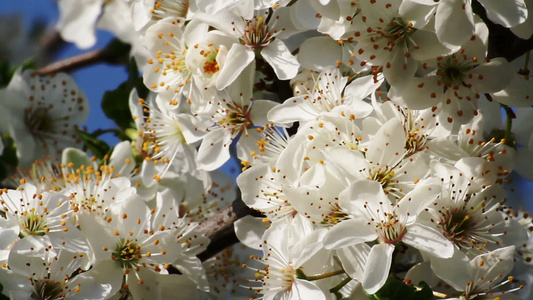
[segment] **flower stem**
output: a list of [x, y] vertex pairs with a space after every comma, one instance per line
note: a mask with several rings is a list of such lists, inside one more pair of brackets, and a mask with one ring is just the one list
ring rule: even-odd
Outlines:
[[298, 269], [297, 272], [298, 278], [303, 279], [310, 281], [312, 281], [326, 278], [342, 274], [346, 273], [345, 272], [345, 271], [341, 269], [342, 270], [337, 270], [335, 271], [322, 274], [310, 276], [305, 275], [305, 273], [300, 269]]
[[[434, 297], [442, 299], [449, 298], [450, 296], [440, 292], [434, 291], [432, 291], [432, 293]], [[423, 288], [416, 286], [415, 287], [417, 291], [421, 291]]]
[[338, 284], [329, 290], [332, 293], [336, 295], [339, 300], [339, 293], [338, 295], [339, 290], [343, 287], [349, 282], [353, 279], [349, 277], [349, 276], [344, 279]]

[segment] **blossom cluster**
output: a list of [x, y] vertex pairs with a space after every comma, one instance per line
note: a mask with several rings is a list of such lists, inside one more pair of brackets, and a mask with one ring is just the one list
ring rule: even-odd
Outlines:
[[[455, 0], [299, 0], [295, 1], [243, 0], [96, 0], [80, 1], [58, 0], [60, 15], [57, 28], [63, 39], [85, 49], [94, 45], [96, 28], [107, 29], [132, 48], [129, 54], [142, 74], [143, 88], [128, 89], [127, 114], [132, 116], [117, 145], [100, 157], [82, 127], [89, 113], [86, 97], [68, 74], [38, 75], [31, 70], [18, 69], [0, 95], [0, 127], [3, 156], [16, 156], [19, 171], [5, 179], [0, 196], [0, 280], [4, 294], [13, 299], [249, 299], [380, 299], [397, 295], [390, 299], [423, 299], [526, 298], [531, 295], [533, 246], [532, 219], [528, 212], [511, 208], [510, 175], [512, 171], [533, 182], [533, 82], [529, 74], [530, 52], [527, 48], [516, 57], [502, 57], [494, 48], [494, 25], [525, 41], [533, 36], [533, 1]], [[258, 213], [235, 221], [235, 234], [243, 245], [235, 245], [206, 260], [198, 258], [212, 241], [203, 226], [236, 197]], [[243, 168], [234, 183], [217, 170], [234, 157]]]

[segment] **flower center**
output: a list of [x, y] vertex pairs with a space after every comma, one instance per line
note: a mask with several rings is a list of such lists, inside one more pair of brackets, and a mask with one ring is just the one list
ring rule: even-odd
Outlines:
[[380, 182], [382, 187], [386, 194], [389, 189], [394, 188], [394, 184], [391, 184], [391, 181], [395, 173], [394, 170], [391, 170], [387, 167], [383, 168], [380, 168], [372, 170], [368, 179]]
[[186, 18], [189, 6], [189, 0], [159, 0], [155, 2], [154, 7], [152, 13], [155, 19], [159, 20], [169, 16], [176, 17]]
[[381, 242], [389, 244], [395, 244], [401, 241], [403, 237], [407, 231], [406, 227], [400, 222], [394, 214], [388, 213], [386, 220], [382, 220], [381, 223], [377, 223], [378, 233], [378, 238]]
[[214, 74], [215, 73], [220, 70], [219, 69], [218, 63], [214, 60], [210, 61], [207, 61], [205, 62], [203, 67], [204, 73]]
[[407, 23], [401, 17], [396, 17], [391, 20], [387, 26], [381, 34], [389, 40], [387, 43], [391, 48], [397, 45], [397, 44], [403, 47], [407, 46], [409, 39], [410, 35], [414, 33], [416, 30], [411, 23]]
[[19, 219], [19, 223], [21, 227], [20, 235], [23, 237], [31, 235], [36, 235], [43, 236], [49, 230], [46, 226], [46, 218], [42, 215], [37, 214], [34, 212], [29, 212], [25, 211]]
[[60, 283], [50, 279], [41, 279], [41, 280], [34, 282], [34, 289], [30, 299], [45, 300], [63, 299], [65, 295], [61, 295], [62, 287]]
[[203, 56], [205, 60], [203, 66], [203, 72], [206, 74], [212, 75], [217, 72], [219, 71], [219, 66], [217, 61], [216, 60], [218, 49], [214, 49], [211, 44], [209, 45], [208, 45], [207, 49], [204, 49], [200, 50], [199, 54]]
[[425, 134], [420, 130], [419, 125], [415, 123], [416, 116], [413, 115], [416, 113], [410, 110], [406, 112], [405, 119], [404, 123], [403, 123], [407, 138], [406, 141], [405, 148], [407, 151], [407, 157], [417, 152], [422, 151], [426, 149], [427, 134]]
[[141, 247], [134, 242], [128, 240], [122, 239], [116, 246], [115, 250], [112, 254], [112, 259], [116, 261], [120, 264], [123, 269], [129, 269], [135, 267], [138, 263], [142, 256], [141, 251]]
[[254, 50], [262, 48], [268, 45], [273, 39], [275, 34], [269, 31], [269, 27], [267, 23], [267, 18], [254, 16], [254, 19], [246, 22], [246, 26], [242, 40], [242, 43], [250, 47]]
[[473, 68], [472, 64], [465, 61], [461, 62], [459, 60], [455, 55], [451, 55], [442, 60], [438, 64], [437, 73], [446, 87], [454, 86], [462, 83], [465, 78], [467, 73]]
[[439, 224], [443, 232], [444, 236], [454, 243], [461, 247], [467, 246], [470, 242], [470, 237], [472, 233], [472, 229], [475, 227], [475, 223], [470, 214], [461, 208], [452, 208], [443, 214]]
[[222, 127], [230, 129], [234, 133], [238, 134], [243, 132], [247, 129], [252, 128], [253, 124], [250, 118], [249, 109], [249, 105], [241, 106], [233, 104], [228, 104], [227, 108], [221, 113], [225, 116], [218, 122]]
[[286, 267], [287, 268], [279, 268], [281, 269], [274, 268], [270, 268], [269, 264], [265, 267], [266, 273], [266, 284], [271, 286], [273, 288], [278, 287], [285, 291], [290, 291], [294, 282], [296, 278], [296, 270], [290, 261]]
[[337, 203], [333, 203], [330, 213], [325, 216], [324, 217], [321, 223], [321, 224], [326, 225], [334, 225], [344, 220], [348, 219], [348, 215], [343, 211]]
[[40, 136], [44, 133], [52, 131], [53, 127], [53, 119], [48, 115], [48, 111], [46, 108], [40, 107], [35, 108], [33, 107], [25, 109], [24, 122], [26, 126], [33, 136]]

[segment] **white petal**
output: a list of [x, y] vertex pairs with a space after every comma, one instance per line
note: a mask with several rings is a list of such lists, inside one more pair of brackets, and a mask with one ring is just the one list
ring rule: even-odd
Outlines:
[[482, 93], [490, 93], [499, 91], [506, 87], [512, 80], [514, 74], [511, 67], [504, 58], [493, 58], [490, 62], [482, 64], [473, 69], [468, 73], [473, 75], [471, 78], [466, 78], [464, 83], [472, 84], [472, 88], [475, 92]]
[[[10, 218], [12, 217], [6, 218], [0, 217], [0, 250], [8, 249], [9, 245], [15, 241], [18, 237], [20, 229], [19, 224], [16, 218]], [[0, 259], [3, 260], [3, 259], [0, 255]]]
[[231, 145], [232, 140], [231, 133], [222, 128], [220, 129], [215, 129], [209, 132], [204, 138], [200, 147], [198, 151], [198, 167], [203, 170], [210, 171], [214, 170], [221, 166], [230, 158], [229, 149]]
[[201, 21], [193, 19], [185, 27], [183, 34], [183, 38], [186, 42], [188, 46], [195, 45], [203, 42], [207, 33], [209, 28], [209, 24], [201, 22]]
[[458, 249], [455, 249], [453, 256], [450, 258], [440, 258], [435, 256], [431, 257], [431, 268], [436, 275], [457, 290], [462, 291], [466, 287], [466, 283], [470, 281], [471, 279], [468, 268], [468, 264], [469, 260], [467, 256], [462, 252]]
[[303, 68], [318, 71], [326, 69], [336, 65], [337, 61], [342, 61], [342, 50], [338, 43], [330, 37], [324, 36], [310, 38], [303, 42], [298, 53], [298, 60]]
[[351, 101], [362, 100], [372, 93], [381, 85], [383, 81], [382, 76], [376, 83], [372, 74], [367, 76], [359, 77], [354, 80], [347, 86], [346, 86], [344, 91], [345, 99], [350, 99]]
[[374, 245], [370, 251], [366, 265], [362, 283], [363, 289], [369, 294], [373, 294], [377, 292], [383, 286], [386, 281], [389, 274], [390, 269], [392, 261], [392, 256], [395, 246], [388, 244], [378, 244]]
[[479, 255], [472, 259], [469, 264], [472, 269], [479, 269], [480, 273], [484, 275], [488, 280], [494, 279], [499, 277], [501, 281], [513, 268], [513, 263], [515, 250], [515, 246], [510, 246], [506, 247], [500, 248], [491, 252]]
[[74, 1], [64, 0], [58, 2], [60, 14], [60, 18], [57, 25], [57, 28], [61, 34], [62, 38], [67, 41], [75, 43], [80, 48], [85, 49], [93, 46], [96, 42], [96, 35], [95, 26], [98, 18], [102, 10], [103, 1]]
[[370, 142], [367, 147], [368, 149], [366, 152], [367, 156], [367, 160], [372, 162], [372, 164], [380, 168], [385, 166], [392, 167], [394, 166], [402, 159], [405, 152], [405, 132], [402, 125], [398, 119], [395, 118], [388, 121], [383, 125]]
[[422, 5], [431, 6], [435, 6], [439, 4], [439, 2], [435, 2], [434, 0], [404, 0], [404, 2], [410, 2], [417, 3]]
[[528, 18], [528, 10], [523, 0], [508, 0], [504, 1], [496, 0], [479, 0], [479, 3], [484, 7], [487, 14], [488, 19], [497, 24], [499, 24], [505, 27], [512, 27], [522, 23]]
[[263, 57], [272, 67], [277, 76], [280, 80], [284, 80], [291, 79], [295, 77], [298, 71], [300, 64], [294, 55], [293, 56], [287, 47], [282, 41], [278, 39], [273, 39], [266, 47], [262, 49], [261, 54]]
[[[429, 182], [425, 183], [420, 182], [420, 183], [416, 185], [414, 189], [403, 197], [398, 203], [397, 213], [398, 215], [407, 216], [407, 220], [405, 220], [405, 224], [409, 224], [413, 222], [421, 211], [425, 209], [428, 204], [432, 202], [440, 195], [441, 189], [441, 185], [434, 182]], [[428, 170], [430, 165], [427, 165]]]
[[260, 246], [262, 242], [262, 238], [266, 229], [265, 224], [263, 221], [263, 218], [257, 218], [250, 216], [246, 216], [234, 222], [235, 233], [240, 242], [249, 247], [257, 250], [261, 250]]
[[436, 33], [426, 30], [418, 30], [411, 36], [415, 43], [419, 48], [415, 49], [411, 46], [409, 50], [413, 58], [419, 61], [422, 61], [432, 59], [436, 57], [443, 56], [450, 54], [459, 50], [460, 48], [459, 46], [453, 47], [447, 47], [440, 42], [436, 34]]
[[406, 57], [404, 51], [398, 47], [396, 47], [389, 62], [391, 64], [383, 66], [383, 73], [385, 77], [390, 84], [398, 89], [402, 89], [408, 86], [410, 81], [412, 80], [418, 67], [418, 62], [410, 57]]
[[303, 122], [315, 120], [318, 116], [320, 112], [317, 112], [315, 107], [302, 97], [294, 97], [288, 99], [281, 104], [272, 108], [268, 113], [268, 120], [277, 124], [290, 126], [294, 122], [298, 121]]
[[175, 298], [178, 294], [181, 299], [201, 299], [200, 291], [195, 288], [190, 288], [196, 284], [186, 276], [182, 275], [172, 274], [168, 274], [160, 277], [160, 283], [162, 291], [162, 299], [170, 299]]
[[227, 54], [226, 59], [223, 66], [218, 75], [216, 82], [216, 87], [218, 90], [222, 90], [232, 83], [241, 73], [254, 59], [255, 55], [251, 49], [243, 45], [234, 43], [231, 47]]
[[115, 170], [113, 174], [119, 174], [125, 176], [131, 174], [135, 167], [134, 159], [132, 154], [131, 147], [131, 143], [128, 141], [123, 141], [116, 145], [111, 155], [109, 160], [110, 164]]
[[407, 233], [405, 235], [402, 240], [403, 242], [427, 253], [431, 255], [437, 256], [443, 258], [448, 258], [452, 256], [454, 251], [454, 247], [452, 243], [447, 239], [437, 230], [422, 224], [415, 223], [408, 227]]
[[450, 0], [446, 1], [441, 1], [437, 8], [435, 24], [435, 29], [439, 39], [443, 44], [453, 46], [460, 46], [474, 34], [474, 25], [471, 7], [465, 4], [463, 0]]
[[268, 124], [269, 122], [267, 118], [267, 115], [270, 110], [274, 107], [278, 105], [278, 103], [273, 101], [267, 100], [256, 100], [252, 101], [252, 106], [250, 110], [250, 118], [255, 126], [264, 126]]
[[125, 42], [132, 44], [138, 41], [138, 33], [133, 30], [134, 26], [130, 9], [127, 4], [121, 1], [112, 1], [104, 4], [103, 6], [103, 10], [97, 23], [97, 27], [112, 32], [116, 37]]
[[408, 20], [413, 23], [413, 27], [420, 29], [425, 27], [434, 15], [436, 7], [438, 3], [433, 0], [404, 0], [400, 5], [399, 9], [399, 13], [403, 20]]
[[331, 228], [324, 238], [324, 247], [327, 249], [335, 249], [353, 245], [374, 240], [377, 238], [376, 230], [373, 226], [368, 224], [368, 221], [363, 218], [357, 218], [343, 221]]
[[104, 283], [108, 284], [111, 288], [109, 291], [111, 295], [115, 294], [122, 286], [123, 273], [124, 271], [119, 265], [110, 260], [95, 264], [87, 274], [90, 274], [96, 281], [100, 283]]
[[408, 87], [404, 89], [398, 89], [394, 86], [391, 87], [388, 95], [392, 101], [400, 105], [406, 106], [411, 109], [425, 109], [434, 106], [438, 103], [438, 95], [441, 93], [442, 89], [437, 83], [437, 78], [433, 76], [429, 76], [420, 78], [416, 77], [411, 80]]
[[533, 151], [531, 151], [526, 147], [521, 147], [517, 149], [517, 155], [515, 169], [521, 176], [531, 181], [533, 181]]
[[303, 238], [295, 242], [295, 243], [290, 250], [290, 256], [294, 258], [293, 262], [294, 266], [301, 266], [312, 258], [319, 251], [323, 249], [323, 240], [324, 234], [328, 231], [324, 227], [323, 229], [314, 231], [310, 233], [304, 235], [303, 231], [296, 234], [302, 234]]
[[176, 120], [177, 119], [183, 134], [188, 144], [194, 143], [200, 140], [207, 134], [205, 129], [209, 127], [208, 122], [202, 119], [197, 118], [190, 114], [180, 114], [176, 116]]
[[224, 32], [229, 35], [238, 36], [244, 34], [244, 21], [239, 17], [235, 14], [227, 10], [223, 10], [214, 15], [212, 14], [208, 14], [199, 11], [194, 13], [194, 19], [199, 20], [216, 28]]
[[68, 165], [69, 163], [73, 163], [72, 170], [75, 170], [83, 166], [85, 167], [85, 168], [89, 166], [93, 166], [93, 164], [89, 158], [86, 152], [76, 148], [66, 148], [62, 153], [62, 159], [61, 163], [65, 165]]
[[529, 107], [533, 106], [533, 76], [527, 76], [515, 74], [511, 82], [502, 90], [492, 94], [492, 99], [504, 104], [511, 106], [524, 107]]
[[327, 299], [324, 293], [315, 283], [305, 280], [297, 279], [294, 283], [287, 300], [313, 299], [322, 300]]
[[365, 243], [361, 243], [355, 245], [341, 248], [336, 250], [337, 255], [341, 261], [343, 268], [350, 277], [362, 283], [366, 262], [371, 249], [372, 248]]

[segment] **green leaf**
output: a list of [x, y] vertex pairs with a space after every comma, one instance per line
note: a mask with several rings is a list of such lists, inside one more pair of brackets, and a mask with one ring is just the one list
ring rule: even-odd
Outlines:
[[12, 75], [8, 62], [4, 60], [0, 60], [0, 88], [4, 87], [8, 85], [11, 79]]
[[11, 299], [2, 293], [3, 291], [3, 286], [1, 282], [0, 285], [0, 300], [8, 300]]
[[433, 299], [433, 295], [432, 291], [426, 283], [422, 282], [420, 283], [423, 288], [419, 291], [412, 285], [408, 285], [402, 281], [393, 277], [389, 277], [383, 287], [376, 293], [371, 295], [367, 295], [370, 299], [377, 300], [429, 300]]
[[104, 141], [99, 139], [93, 134], [89, 133], [76, 129], [76, 132], [83, 141], [86, 148], [90, 150], [93, 155], [100, 160], [103, 160], [105, 155], [109, 153], [111, 149], [109, 145]]
[[[139, 75], [135, 62], [132, 60], [129, 64], [127, 69], [128, 71], [128, 79], [124, 82], [115, 90], [105, 92], [101, 104], [103, 111], [107, 117], [115, 122], [122, 132], [129, 128], [134, 127], [134, 124], [129, 107], [129, 98], [131, 91], [135, 88], [140, 97], [145, 97], [148, 95], [148, 91], [144, 85], [142, 78]], [[122, 140], [130, 139], [123, 133], [118, 137]]]
[[14, 174], [18, 165], [18, 159], [16, 150], [16, 146], [13, 140], [10, 136], [7, 135], [2, 137], [2, 141], [4, 146], [4, 150], [0, 156], [0, 181], [2, 181], [13, 174]]
[[418, 286], [422, 288], [422, 289], [416, 292], [413, 299], [416, 300], [420, 300], [433, 299], [433, 293], [431, 289], [428, 285], [428, 284], [423, 281], [419, 283]]
[[4, 60], [0, 59], [0, 88], [6, 87], [11, 80], [17, 69], [21, 68], [23, 70], [32, 69], [36, 69], [37, 65], [36, 66], [37, 60], [34, 56], [33, 58], [28, 59], [17, 65], [13, 67], [11, 67], [9, 62]]

